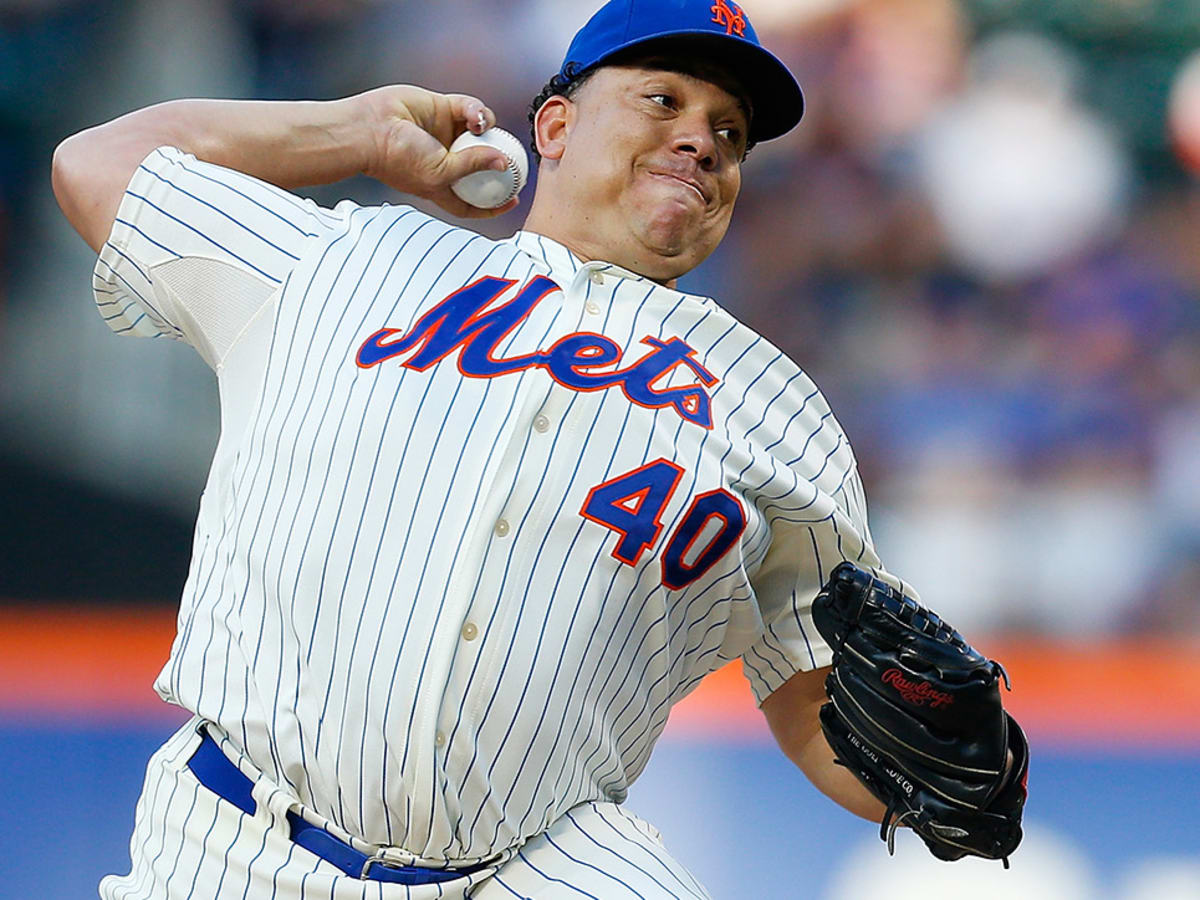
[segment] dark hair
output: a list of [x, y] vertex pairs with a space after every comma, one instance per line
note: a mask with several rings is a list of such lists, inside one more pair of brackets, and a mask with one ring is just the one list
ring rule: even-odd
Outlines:
[[[654, 48], [635, 47], [617, 54], [601, 64], [605, 66], [633, 66], [640, 65], [691, 76], [716, 84], [738, 99], [745, 109], [749, 121], [753, 112], [747, 93], [732, 71], [716, 63], [709, 62], [695, 54], [695, 42], [689, 49], [693, 52], [681, 52], [688, 38], [660, 41]], [[569, 63], [565, 73], [556, 73], [546, 84], [530, 104], [528, 115], [531, 132], [531, 149], [535, 160], [540, 161], [534, 124], [538, 112], [549, 98], [559, 96], [569, 99], [590, 77], [601, 66], [597, 66], [580, 73]], [[748, 141], [743, 158], [748, 155], [756, 142]]]

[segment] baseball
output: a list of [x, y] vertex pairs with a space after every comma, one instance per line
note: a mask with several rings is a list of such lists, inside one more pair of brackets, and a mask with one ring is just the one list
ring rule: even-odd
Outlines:
[[519, 193], [525, 185], [528, 173], [528, 158], [522, 145], [511, 133], [499, 128], [490, 128], [478, 136], [469, 131], [459, 136], [450, 147], [452, 153], [477, 145], [487, 145], [499, 149], [508, 160], [508, 168], [504, 170], [488, 170], [475, 172], [460, 179], [451, 185], [452, 190], [459, 198], [476, 207], [490, 209], [502, 206]]

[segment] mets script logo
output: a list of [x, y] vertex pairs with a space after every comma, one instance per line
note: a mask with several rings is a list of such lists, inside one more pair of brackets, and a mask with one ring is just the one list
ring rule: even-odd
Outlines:
[[[576, 391], [597, 391], [618, 385], [628, 401], [651, 409], [672, 408], [684, 419], [708, 429], [712, 427], [711, 401], [706, 389], [719, 380], [693, 358], [695, 351], [678, 336], [664, 341], [647, 335], [640, 342], [652, 349], [627, 367], [610, 368], [622, 358], [622, 347], [604, 335], [580, 331], [564, 336], [546, 350], [507, 358], [496, 358], [500, 343], [546, 295], [561, 288], [546, 276], [537, 276], [522, 287], [512, 299], [498, 306], [492, 305], [517, 282], [488, 275], [455, 292], [424, 314], [406, 334], [400, 335], [398, 329], [382, 328], [366, 339], [356, 355], [357, 366], [365, 369], [410, 353], [399, 365], [422, 372], [458, 349], [458, 369], [466, 377], [489, 378], [532, 368], [542, 368], [559, 384]], [[654, 386], [680, 365], [688, 367], [700, 383], [659, 389]]]
[[889, 668], [881, 677], [882, 682], [895, 688], [903, 700], [916, 706], [924, 706], [927, 702], [931, 709], [935, 709], [952, 705], [953, 699], [951, 694], [935, 689], [928, 681], [916, 682], [905, 678], [900, 670], [895, 668]]
[[714, 15], [711, 21], [726, 28], [726, 34], [735, 34], [740, 37], [744, 37], [746, 22], [744, 15], [740, 7], [735, 3], [728, 3], [724, 0], [716, 0], [711, 9]]

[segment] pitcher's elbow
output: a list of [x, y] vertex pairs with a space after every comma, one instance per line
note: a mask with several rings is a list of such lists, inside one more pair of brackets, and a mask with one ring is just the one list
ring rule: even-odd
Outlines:
[[99, 233], [101, 229], [94, 222], [95, 216], [91, 214], [96, 204], [96, 189], [88, 184], [88, 157], [90, 152], [87, 145], [86, 132], [80, 132], [65, 139], [56, 146], [51, 163], [51, 185], [57, 203], [70, 224], [93, 249], [99, 251], [106, 237], [106, 233]]

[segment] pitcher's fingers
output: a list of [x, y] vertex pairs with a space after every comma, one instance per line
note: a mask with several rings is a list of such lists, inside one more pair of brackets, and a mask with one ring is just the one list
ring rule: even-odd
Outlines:
[[448, 96], [451, 102], [455, 120], [456, 134], [468, 129], [475, 134], [480, 134], [495, 125], [496, 121], [495, 114], [479, 99], [470, 95], [452, 94]]
[[438, 180], [443, 183], [450, 184], [469, 174], [476, 172], [490, 170], [502, 171], [508, 168], [508, 158], [498, 149], [485, 145], [478, 145], [453, 152], [448, 152], [442, 159], [438, 168]]

